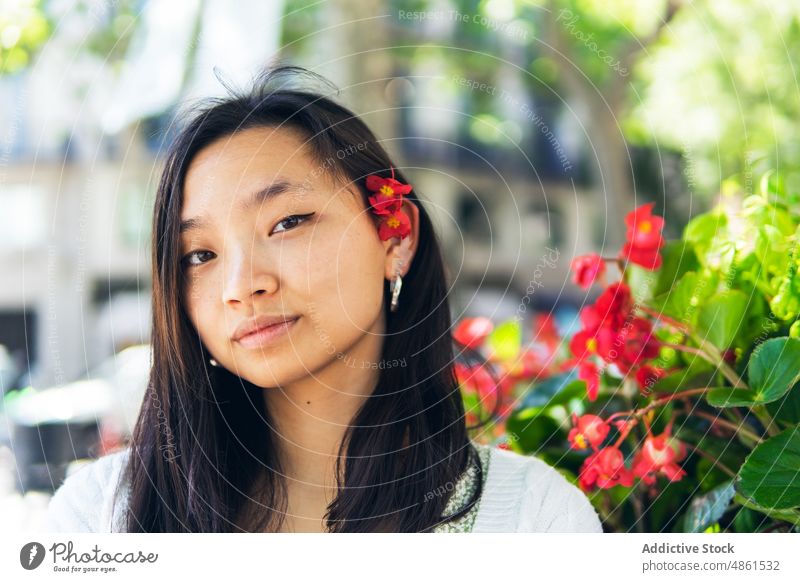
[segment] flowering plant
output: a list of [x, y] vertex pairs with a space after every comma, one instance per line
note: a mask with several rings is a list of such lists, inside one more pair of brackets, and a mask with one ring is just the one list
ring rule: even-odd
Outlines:
[[[758, 194], [745, 196], [735, 182], [725, 182], [719, 203], [710, 211], [691, 219], [679, 240], [667, 242], [663, 236], [664, 218], [653, 214], [654, 203], [645, 204], [626, 215], [627, 239], [617, 256], [585, 255], [572, 260], [573, 281], [582, 288], [601, 287], [597, 298], [580, 309], [575, 328], [559, 335], [549, 315], [535, 317], [531, 330], [535, 340], [523, 348], [519, 322], [506, 322], [496, 327], [481, 318], [460, 322], [455, 339], [487, 354], [486, 364], [459, 364], [458, 372], [469, 418], [488, 417], [489, 427], [474, 437], [546, 459], [589, 495], [610, 531], [756, 531], [800, 528], [800, 254], [800, 213], [779, 178], [770, 173], [762, 179]], [[608, 263], [615, 266], [620, 278], [609, 283]], [[494, 383], [489, 369], [501, 380]]]

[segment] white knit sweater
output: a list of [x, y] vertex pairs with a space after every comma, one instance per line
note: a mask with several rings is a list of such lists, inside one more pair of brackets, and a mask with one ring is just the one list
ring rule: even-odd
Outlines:
[[[596, 512], [584, 493], [551, 466], [536, 457], [524, 456], [507, 450], [492, 448], [485, 486], [472, 529], [472, 533], [501, 532], [579, 532], [603, 533], [601, 523]], [[130, 449], [124, 449], [91, 462], [71, 474], [56, 492], [50, 502], [47, 518], [47, 531], [57, 533], [71, 533], [86, 532], [100, 533], [124, 531], [123, 520], [128, 491], [127, 485], [119, 480]], [[114, 505], [114, 493], [119, 488], [120, 495]]]

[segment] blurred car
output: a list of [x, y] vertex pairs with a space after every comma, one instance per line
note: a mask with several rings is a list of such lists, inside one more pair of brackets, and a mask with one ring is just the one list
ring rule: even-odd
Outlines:
[[149, 343], [126, 348], [89, 371], [84, 378], [65, 384], [42, 389], [26, 388], [6, 394], [4, 398], [4, 412], [10, 427], [10, 443], [15, 455], [19, 479], [18, 486], [25, 492], [31, 490], [54, 491], [65, 478], [69, 464], [77, 460], [96, 458], [125, 445], [129, 440], [143, 399], [151, 365], [151, 352]]

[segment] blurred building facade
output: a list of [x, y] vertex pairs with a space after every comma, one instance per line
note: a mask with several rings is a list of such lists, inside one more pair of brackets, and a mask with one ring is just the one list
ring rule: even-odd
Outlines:
[[[342, 90], [336, 97], [363, 117], [410, 176], [434, 218], [443, 243], [453, 290], [453, 316], [512, 317], [528, 295], [527, 309], [550, 309], [559, 298], [569, 297], [569, 258], [593, 248], [596, 235], [586, 216], [603, 217], [579, 175], [582, 154], [553, 104], [530, 97], [508, 64], [501, 73], [504, 123], [497, 127], [477, 114], [475, 83], [482, 72], [448, 68], [438, 56], [414, 64], [387, 51], [398, 26], [405, 26], [391, 2], [326, 2], [315, 17], [319, 22], [340, 23], [300, 44], [287, 38], [292, 3], [238, 2], [235, 10], [220, 0], [183, 0], [169, 3], [139, 2], [125, 52], [115, 64], [85, 50], [81, 43], [114, 18], [113, 5], [78, 16], [65, 12], [59, 16], [58, 26], [31, 69], [0, 79], [0, 100], [5, 106], [0, 191], [5, 209], [0, 218], [0, 267], [4, 283], [0, 288], [0, 341], [27, 375], [21, 380], [38, 388], [69, 381], [121, 348], [150, 339], [150, 218], [164, 150], [175, 130], [174, 115], [202, 97], [226, 94], [220, 80], [242, 87], [259, 68], [279, 61], [302, 65], [327, 77]], [[500, 45], [511, 63], [519, 43], [510, 37]]]

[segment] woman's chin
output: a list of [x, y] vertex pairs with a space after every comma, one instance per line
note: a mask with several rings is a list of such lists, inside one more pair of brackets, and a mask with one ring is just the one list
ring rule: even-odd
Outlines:
[[246, 361], [242, 357], [236, 358], [239, 364], [238, 375], [252, 384], [265, 389], [286, 387], [297, 381], [310, 376], [310, 371], [297, 361], [297, 356], [290, 353], [278, 357], [268, 356], [251, 358]]

